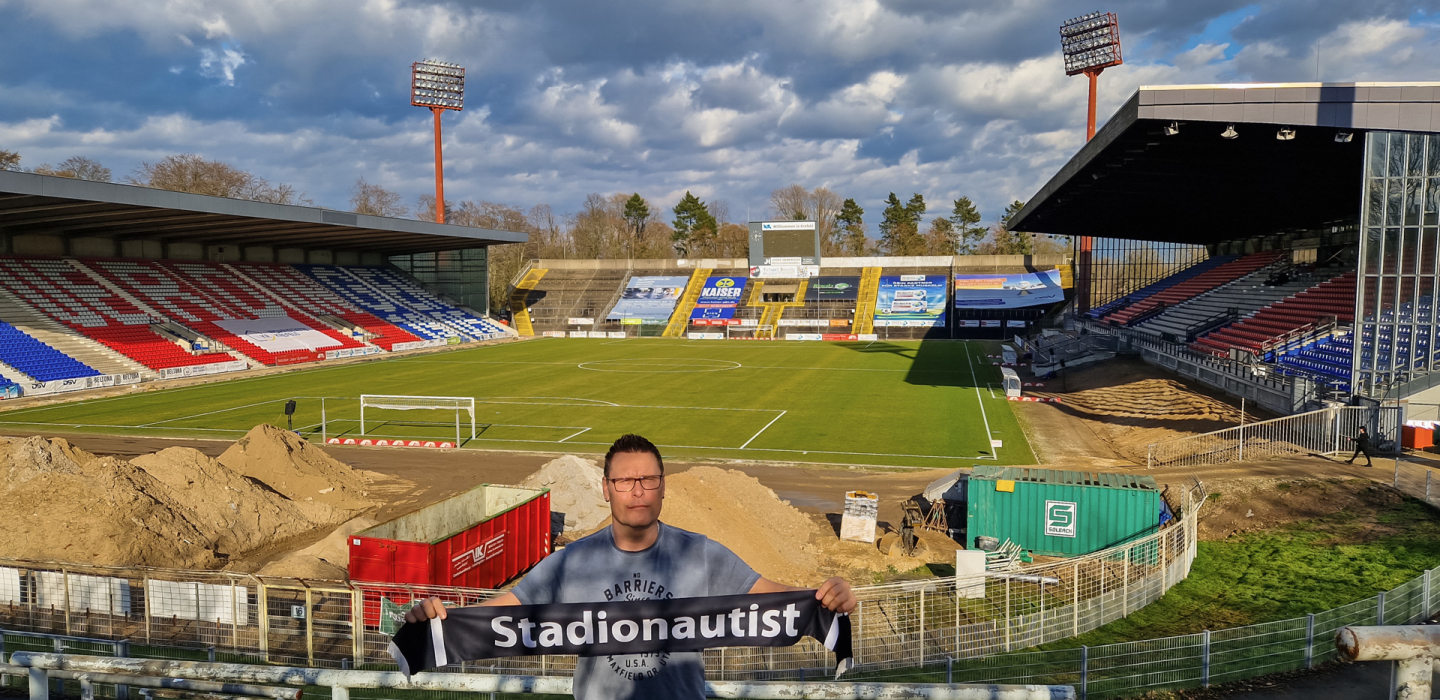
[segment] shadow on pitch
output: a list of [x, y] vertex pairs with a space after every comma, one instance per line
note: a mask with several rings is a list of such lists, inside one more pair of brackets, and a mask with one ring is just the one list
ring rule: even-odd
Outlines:
[[926, 339], [915, 345], [902, 345], [885, 341], [837, 343], [857, 352], [868, 354], [889, 354], [911, 360], [904, 382], [914, 385], [966, 387], [975, 387], [978, 383], [981, 389], [986, 389], [986, 378], [993, 374], [993, 369], [979, 348], [970, 348], [971, 358], [967, 360], [967, 342], [945, 339]]

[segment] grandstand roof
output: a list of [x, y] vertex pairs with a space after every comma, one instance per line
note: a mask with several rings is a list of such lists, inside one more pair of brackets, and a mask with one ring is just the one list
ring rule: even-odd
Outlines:
[[[1015, 231], [1190, 243], [1212, 243], [1359, 218], [1365, 131], [1440, 132], [1440, 83], [1279, 83], [1267, 84], [1143, 86], [1118, 109], [1100, 131], [1033, 196], [1011, 223]], [[1294, 128], [1293, 140], [1277, 140], [1279, 128]], [[1228, 140], [1219, 135], [1231, 124], [1240, 136]], [[1348, 142], [1336, 142], [1341, 132], [1354, 135]], [[1179, 133], [1167, 135], [1164, 128], [1174, 123]]]
[[403, 219], [368, 216], [313, 207], [273, 204], [18, 172], [0, 171], [0, 230], [8, 235], [43, 233], [118, 239], [140, 239], [220, 245], [293, 247], [311, 249], [341, 249], [399, 254], [452, 250], [526, 241], [528, 234]]

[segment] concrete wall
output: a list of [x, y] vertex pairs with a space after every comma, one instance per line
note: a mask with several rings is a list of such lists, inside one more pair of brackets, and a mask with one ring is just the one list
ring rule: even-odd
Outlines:
[[248, 262], [275, 262], [275, 252], [274, 248], [267, 246], [252, 246], [244, 248], [244, 260]]
[[381, 266], [386, 264], [387, 260], [383, 254], [376, 252], [362, 252], [360, 258], [360, 264], [368, 266]]
[[86, 237], [76, 237], [69, 240], [69, 254], [78, 257], [117, 257], [117, 249], [114, 239], [108, 238]]
[[203, 247], [200, 243], [181, 242], [177, 242], [166, 245], [166, 257], [179, 260], [204, 260], [204, 253]]
[[336, 251], [334, 255], [335, 265], [357, 266], [361, 264], [361, 257], [359, 253], [355, 251]]
[[164, 258], [164, 246], [160, 241], [148, 240], [124, 240], [120, 242], [119, 251], [120, 257], [131, 258], [160, 259]]
[[13, 252], [18, 255], [33, 255], [56, 256], [66, 255], [64, 238], [54, 234], [17, 234], [10, 239]]
[[306, 255], [304, 249], [294, 248], [281, 248], [276, 251], [276, 261], [281, 263], [292, 264], [306, 263]]
[[239, 245], [232, 245], [214, 246], [207, 246], [205, 252], [205, 259], [213, 261], [235, 262], [242, 260], [242, 249]]
[[311, 250], [306, 252], [306, 262], [313, 264], [334, 264], [334, 255], [332, 251], [326, 250]]

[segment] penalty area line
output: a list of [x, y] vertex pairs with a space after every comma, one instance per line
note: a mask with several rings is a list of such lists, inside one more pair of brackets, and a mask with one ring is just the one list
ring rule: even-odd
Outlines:
[[995, 453], [992, 445], [993, 435], [991, 431], [983, 402], [983, 398], [980, 393], [978, 378], [976, 374], [972, 355], [970, 352], [970, 343], [967, 341], [965, 345], [965, 350], [972, 376], [972, 384], [975, 388], [975, 392], [978, 404], [982, 414], [982, 420], [985, 427], [986, 443], [986, 447], [992, 451], [990, 458], [998, 461], [998, 454]]
[[741, 446], [739, 449], [744, 449], [757, 438], [767, 429], [787, 413], [787, 411], [783, 410], [778, 415], [763, 427]]
[[571, 438], [578, 436], [592, 429], [587, 427], [573, 434], [561, 439], [555, 442], [561, 443], [565, 442]]

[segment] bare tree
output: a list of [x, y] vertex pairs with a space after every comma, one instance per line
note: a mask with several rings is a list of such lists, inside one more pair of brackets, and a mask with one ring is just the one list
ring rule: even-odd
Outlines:
[[374, 216], [399, 218], [408, 216], [409, 212], [407, 207], [402, 204], [402, 198], [399, 193], [389, 190], [380, 185], [367, 183], [364, 178], [358, 178], [353, 187], [350, 202], [353, 211], [358, 214]]
[[0, 170], [19, 170], [21, 158], [20, 154], [17, 152], [0, 149]]
[[36, 167], [34, 172], [40, 174], [92, 181], [107, 182], [112, 182], [112, 171], [95, 160], [80, 156], [76, 156], [67, 159], [56, 166], [45, 164]]
[[772, 215], [777, 219], [784, 220], [805, 220], [811, 218], [811, 193], [803, 186], [799, 184], [793, 184], [773, 190], [771, 194]]
[[262, 178], [218, 160], [207, 160], [195, 154], [179, 154], [166, 157], [155, 163], [145, 162], [125, 179], [128, 184], [198, 194], [279, 204], [312, 204], [309, 199], [287, 184], [272, 184]]
[[793, 184], [774, 190], [771, 195], [772, 214], [778, 219], [815, 221], [822, 245], [822, 254], [833, 255], [841, 252], [843, 247], [837, 237], [837, 227], [836, 218], [842, 208], [842, 197], [825, 187], [818, 187], [812, 191], [799, 184]]

